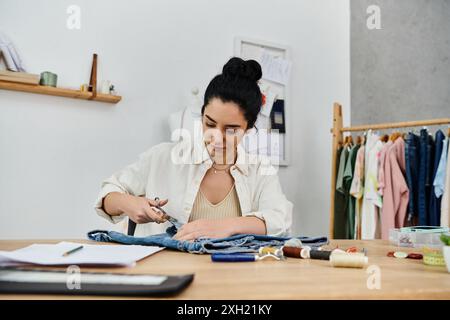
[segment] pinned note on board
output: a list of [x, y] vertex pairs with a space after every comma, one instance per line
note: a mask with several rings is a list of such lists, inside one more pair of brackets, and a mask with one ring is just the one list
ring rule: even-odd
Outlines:
[[265, 94], [266, 96], [265, 103], [262, 107], [261, 110], [261, 114], [267, 117], [270, 117], [273, 105], [278, 94], [269, 88], [269, 89], [266, 90]]
[[262, 78], [268, 80], [276, 82], [285, 85], [288, 83], [291, 70], [291, 62], [283, 58], [272, 55], [265, 50], [262, 50], [260, 61], [263, 73]]

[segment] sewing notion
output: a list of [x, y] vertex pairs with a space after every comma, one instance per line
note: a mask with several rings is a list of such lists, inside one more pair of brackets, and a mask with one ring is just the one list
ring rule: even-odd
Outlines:
[[406, 227], [398, 229], [394, 228], [389, 230], [389, 240], [391, 245], [402, 247], [409, 247], [420, 248], [425, 246], [429, 247], [438, 248], [442, 246], [442, 243], [440, 237], [444, 234], [450, 230], [446, 227], [418, 226], [414, 227]]
[[362, 268], [368, 264], [368, 258], [366, 254], [366, 250], [364, 248], [360, 253], [356, 247], [351, 247], [346, 250], [336, 248], [333, 250], [314, 249], [308, 246], [302, 245], [301, 241], [296, 241], [293, 239], [287, 241], [282, 248], [283, 256], [304, 259], [321, 260], [330, 261], [330, 264], [334, 267]]
[[270, 253], [264, 254], [263, 255], [255, 254], [237, 253], [229, 254], [215, 253], [211, 255], [211, 260], [214, 262], [252, 262], [262, 260], [268, 258], [272, 258], [276, 260], [281, 260], [281, 258]]
[[333, 267], [357, 268], [361, 268], [365, 267], [368, 263], [368, 257], [361, 253], [334, 252], [330, 255], [330, 262]]

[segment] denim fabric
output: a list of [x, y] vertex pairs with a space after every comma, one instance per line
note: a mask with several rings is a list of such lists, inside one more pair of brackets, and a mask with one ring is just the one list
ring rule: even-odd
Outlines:
[[429, 210], [429, 199], [432, 183], [433, 183], [431, 178], [432, 174], [432, 169], [434, 145], [432, 139], [428, 133], [427, 129], [422, 129], [420, 133], [420, 155], [419, 172], [418, 195], [418, 225], [430, 225]]
[[[260, 247], [269, 246], [281, 246], [290, 238], [248, 234], [236, 235], [227, 238], [217, 239], [198, 239], [194, 241], [181, 241], [171, 238], [177, 231], [176, 227], [171, 227], [166, 230], [166, 233], [144, 237], [138, 237], [128, 236], [119, 232], [111, 231], [94, 230], [88, 233], [88, 239], [103, 242], [113, 242], [132, 245], [140, 245], [159, 246], [186, 252], [199, 254], [212, 253], [250, 253], [257, 252]], [[318, 237], [314, 238], [306, 237], [298, 237], [304, 244], [313, 247], [318, 247], [328, 243], [327, 237]]]
[[419, 154], [420, 142], [419, 137], [413, 133], [409, 133], [406, 138], [405, 149], [406, 171], [406, 179], [409, 191], [408, 213], [407, 217], [408, 224], [412, 224], [413, 219], [418, 217], [418, 185], [420, 153]]
[[441, 198], [436, 197], [433, 182], [434, 182], [443, 149], [443, 142], [445, 138], [444, 133], [440, 130], [438, 130], [435, 135], [435, 144], [434, 157], [433, 155], [434, 160], [432, 166], [432, 174], [430, 184], [431, 184], [430, 189], [430, 193], [429, 200], [430, 198], [429, 211], [429, 225], [434, 226], [440, 226]]

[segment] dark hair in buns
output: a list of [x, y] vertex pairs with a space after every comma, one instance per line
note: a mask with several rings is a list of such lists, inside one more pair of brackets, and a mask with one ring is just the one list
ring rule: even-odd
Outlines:
[[218, 98], [224, 102], [234, 102], [243, 110], [247, 123], [248, 130], [253, 127], [256, 121], [257, 117], [262, 105], [262, 95], [257, 82], [262, 76], [262, 72], [260, 64], [254, 60], [244, 60], [237, 57], [233, 57], [223, 67], [222, 73], [214, 77], [209, 84], [206, 90], [204, 98], [204, 103], [202, 109], [202, 116], [205, 108], [212, 98]]

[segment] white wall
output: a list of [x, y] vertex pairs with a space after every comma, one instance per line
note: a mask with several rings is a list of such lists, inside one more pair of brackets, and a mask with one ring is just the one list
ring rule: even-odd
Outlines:
[[[88, 82], [92, 52], [99, 53], [99, 80], [108, 79], [113, 81], [124, 100], [116, 105], [0, 90], [0, 238], [83, 238], [88, 230], [111, 227], [94, 214], [92, 207], [102, 179], [136, 159], [139, 153], [169, 137], [167, 121], [168, 114], [178, 109], [187, 101], [191, 86], [198, 85], [203, 89], [233, 53], [233, 38], [237, 35], [266, 40], [291, 46], [294, 65], [292, 75], [292, 132], [293, 138], [291, 166], [281, 169], [280, 176], [286, 195], [295, 204], [294, 232], [303, 235], [327, 235], [329, 206], [329, 189], [332, 107], [334, 101], [342, 101], [348, 121], [350, 97], [349, 60], [349, 2], [330, 0], [277, 1], [199, 0], [118, 1], [44, 0], [0, 0], [0, 29], [12, 38], [31, 72], [52, 71], [58, 74], [58, 85], [73, 87]], [[81, 30], [67, 30], [66, 25], [66, 8], [74, 3], [81, 7]]]

